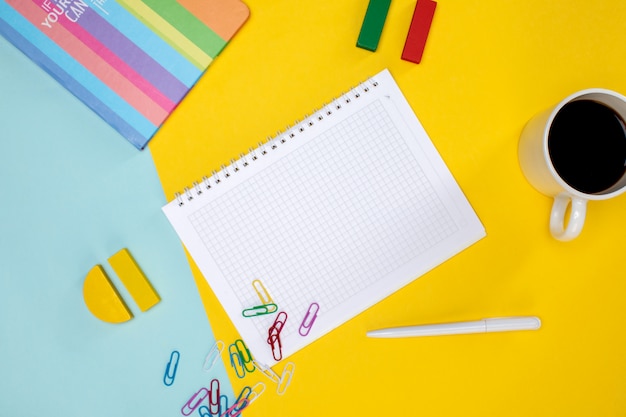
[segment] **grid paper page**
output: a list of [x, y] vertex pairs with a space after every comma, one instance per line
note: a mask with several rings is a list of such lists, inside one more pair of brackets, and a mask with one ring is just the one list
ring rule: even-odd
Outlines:
[[[320, 113], [324, 118], [311, 126], [306, 122], [295, 128], [295, 137], [277, 138], [246, 168], [243, 176], [231, 169], [221, 173], [220, 182], [181, 208], [171, 203], [166, 213], [170, 219], [184, 213], [184, 232], [172, 222], [255, 357], [266, 363], [273, 363], [267, 332], [277, 314], [243, 318], [241, 311], [261, 303], [251, 282], [260, 280], [280, 310], [288, 313], [288, 320], [280, 335], [284, 358], [401, 287], [484, 235], [482, 227], [431, 145], [426, 153], [414, 140], [415, 133], [430, 143], [419, 123], [409, 126], [405, 117], [416, 120], [414, 114], [403, 112], [405, 99], [394, 91], [394, 102], [385, 87], [394, 79], [378, 75], [376, 87], [371, 80], [328, 107], [334, 114]], [[311, 302], [319, 303], [320, 309], [310, 334], [304, 337], [297, 332]], [[192, 233], [193, 241], [185, 240]]]

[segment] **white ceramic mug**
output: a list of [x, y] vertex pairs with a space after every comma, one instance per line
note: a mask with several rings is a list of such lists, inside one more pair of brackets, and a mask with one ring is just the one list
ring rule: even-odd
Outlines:
[[[626, 120], [626, 97], [616, 92], [604, 89], [588, 89], [574, 93], [549, 109], [533, 117], [524, 128], [521, 135], [519, 145], [519, 159], [522, 171], [527, 179], [537, 190], [546, 195], [554, 198], [549, 225], [551, 234], [558, 240], [567, 241], [575, 238], [580, 234], [585, 220], [587, 201], [592, 200], [605, 200], [616, 196], [626, 191], [626, 175], [622, 175], [613, 185], [596, 192], [583, 192], [568, 183], [559, 173], [555, 167], [549, 144], [550, 134], [555, 118], [567, 104], [577, 101], [591, 101], [602, 104], [611, 109], [622, 121]], [[567, 209], [571, 204], [569, 218], [565, 218]], [[585, 166], [579, 169], [584, 173]]]

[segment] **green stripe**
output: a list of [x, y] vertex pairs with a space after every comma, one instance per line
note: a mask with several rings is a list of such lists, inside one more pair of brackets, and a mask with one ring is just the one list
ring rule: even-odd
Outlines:
[[179, 31], [181, 33], [212, 58], [215, 58], [221, 51], [226, 46], [227, 42], [219, 36], [191, 13], [175, 1], [151, 0], [143, 0], [143, 2]]

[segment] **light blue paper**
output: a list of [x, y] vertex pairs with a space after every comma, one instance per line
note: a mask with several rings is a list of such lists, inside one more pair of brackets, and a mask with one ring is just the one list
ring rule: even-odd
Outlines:
[[[118, 136], [115, 131], [6, 41], [0, 39], [0, 416], [71, 416], [180, 416], [182, 406], [202, 386], [208, 387], [212, 378], [220, 379], [222, 393], [234, 397], [223, 366], [219, 360], [209, 374], [202, 369], [205, 358], [215, 341], [180, 242], [161, 211], [165, 200], [149, 150], [139, 151]], [[88, 271], [96, 264], [101, 264], [115, 283], [135, 316], [131, 321], [121, 324], [107, 324], [94, 317], [87, 309], [82, 296], [83, 281]], [[127, 247], [163, 300], [147, 312], [141, 312], [109, 267], [107, 259], [123, 247]], [[173, 350], [180, 351], [180, 360], [173, 386], [163, 384], [165, 367]]]

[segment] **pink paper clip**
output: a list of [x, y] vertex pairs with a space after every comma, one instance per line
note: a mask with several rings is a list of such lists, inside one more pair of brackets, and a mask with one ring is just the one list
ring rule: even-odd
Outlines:
[[307, 336], [311, 330], [312, 326], [316, 319], [319, 311], [319, 306], [317, 302], [311, 303], [299, 328], [299, 334], [302, 336]]
[[223, 412], [220, 416], [221, 417], [236, 417], [240, 416], [242, 411], [246, 408], [248, 404], [248, 399], [246, 398], [242, 398], [244, 399], [239, 400], [229, 408]]
[[209, 392], [210, 393], [209, 398], [209, 411], [211, 415], [215, 415], [219, 413], [220, 407], [220, 384], [218, 379], [213, 379], [211, 382]]
[[209, 391], [203, 387], [194, 394], [181, 409], [181, 413], [186, 416], [188, 416], [196, 410], [200, 405], [203, 400], [209, 396]]

